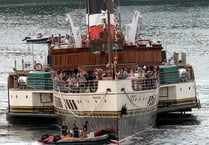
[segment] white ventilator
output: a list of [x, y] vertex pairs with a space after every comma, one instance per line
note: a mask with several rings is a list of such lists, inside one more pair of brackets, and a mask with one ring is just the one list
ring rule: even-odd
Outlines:
[[81, 35], [79, 34], [80, 28], [75, 26], [74, 25], [72, 18], [70, 15], [71, 14], [66, 14], [67, 17], [69, 22], [70, 22], [71, 30], [72, 31], [75, 43], [75, 47], [78, 48], [80, 48], [82, 46]]
[[142, 17], [139, 11], [135, 11], [132, 19], [132, 22], [126, 25], [126, 29], [125, 40], [126, 44], [130, 44], [135, 45], [135, 38], [137, 30], [139, 18]]

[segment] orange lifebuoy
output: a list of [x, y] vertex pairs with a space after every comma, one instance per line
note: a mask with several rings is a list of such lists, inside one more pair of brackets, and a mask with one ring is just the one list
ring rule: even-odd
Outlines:
[[34, 70], [39, 71], [43, 70], [42, 69], [42, 64], [40, 63], [36, 63], [34, 66]]

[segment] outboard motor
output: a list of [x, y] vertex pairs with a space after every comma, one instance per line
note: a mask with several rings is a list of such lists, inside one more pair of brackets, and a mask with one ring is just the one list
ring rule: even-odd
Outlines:
[[43, 140], [49, 137], [49, 135], [47, 134], [45, 134], [41, 136], [41, 140]]
[[56, 142], [62, 138], [58, 135], [55, 135], [53, 138], [53, 142]]
[[24, 41], [32, 38], [30, 37], [26, 37], [21, 41]]

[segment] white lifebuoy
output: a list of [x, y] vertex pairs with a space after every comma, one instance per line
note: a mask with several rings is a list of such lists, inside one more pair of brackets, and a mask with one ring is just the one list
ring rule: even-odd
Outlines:
[[39, 71], [43, 70], [42, 69], [42, 64], [40, 63], [36, 63], [34, 66], [34, 70]]

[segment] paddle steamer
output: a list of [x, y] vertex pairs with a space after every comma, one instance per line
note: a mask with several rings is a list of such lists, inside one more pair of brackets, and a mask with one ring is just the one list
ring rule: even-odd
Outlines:
[[53, 98], [53, 85], [51, 77], [51, 73], [45, 70], [40, 63], [36, 63], [34, 66], [34, 70], [29, 67], [24, 67], [28, 65], [22, 60], [22, 69], [17, 69], [16, 64], [13, 72], [9, 73], [8, 80], [8, 105], [7, 118], [10, 122], [15, 123], [24, 123], [29, 122], [27, 123], [34, 122], [32, 123], [38, 122], [43, 123], [44, 121], [48, 123], [52, 121], [52, 122], [56, 122], [57, 117], [54, 113]]
[[120, 141], [125, 138], [145, 130], [154, 125], [156, 120], [159, 96], [159, 83], [158, 66], [162, 64], [162, 45], [158, 43], [154, 43], [149, 40], [136, 40], [138, 21], [140, 17], [140, 12], [135, 11], [131, 23], [126, 25], [126, 33], [124, 36], [120, 23], [120, 16], [114, 6], [113, 1], [108, 1], [88, 0], [86, 3], [86, 34], [79, 34], [80, 27], [74, 26], [71, 16], [68, 15], [71, 25], [74, 40], [74, 44], [69, 47], [62, 44], [54, 44], [50, 47], [48, 59], [54, 74], [54, 89], [53, 96], [55, 113], [59, 115], [70, 127], [75, 121], [78, 126], [82, 125], [85, 121], [89, 121], [89, 130], [114, 129], [116, 140]]
[[123, 33], [121, 24], [120, 15], [114, 5], [114, 1], [106, 0], [102, 1], [94, 0], [86, 0], [86, 34], [81, 34], [81, 28], [75, 26], [72, 18], [69, 14], [67, 16], [71, 25], [72, 36], [71, 37], [71, 43], [65, 44], [57, 42], [49, 45], [48, 60], [48, 65], [50, 68], [47, 72], [40, 64], [36, 65], [36, 71], [15, 71], [9, 75], [8, 83], [9, 89], [9, 93], [8, 97], [9, 103], [9, 107], [8, 112], [9, 116], [43, 116], [48, 117], [58, 115], [61, 121], [67, 123], [70, 127], [74, 122], [79, 126], [88, 120], [89, 124], [88, 128], [90, 131], [108, 129], [114, 130], [115, 139], [119, 142], [129, 136], [136, 134], [149, 128], [155, 125], [157, 114], [172, 111], [186, 111], [198, 106], [198, 100], [196, 94], [196, 89], [193, 69], [183, 61], [183, 64], [176, 60], [174, 64], [168, 64], [165, 51], [160, 43], [144, 39], [137, 32], [140, 16], [140, 12], [135, 11], [131, 23], [126, 25], [126, 33]]

